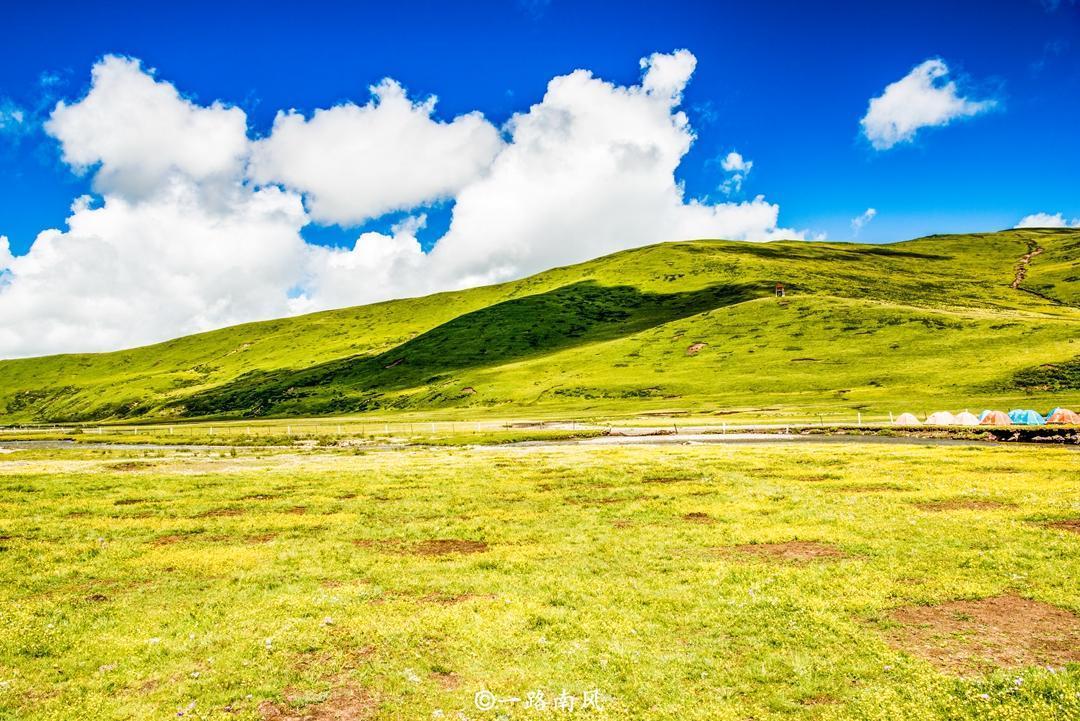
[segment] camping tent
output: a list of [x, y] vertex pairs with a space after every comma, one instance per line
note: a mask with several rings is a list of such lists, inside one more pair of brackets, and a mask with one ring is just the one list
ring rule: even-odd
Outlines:
[[910, 413], [904, 413], [895, 419], [895, 425], [904, 426], [917, 426], [922, 424], [917, 417]]
[[926, 425], [944, 426], [949, 425], [956, 425], [956, 420], [952, 413], [947, 411], [940, 411], [932, 414], [926, 419]]
[[980, 425], [999, 426], [1007, 426], [1012, 425], [1012, 421], [1008, 415], [1000, 411], [990, 410], [986, 410], [980, 417]]
[[1058, 408], [1047, 418], [1046, 422], [1052, 424], [1080, 425], [1080, 415], [1070, 410], [1062, 408]]
[[979, 425], [979, 418], [966, 410], [954, 416], [954, 421], [956, 425], [967, 426], [974, 426]]
[[1027, 409], [1017, 409], [1010, 411], [1008, 415], [1014, 425], [1031, 425], [1033, 426], [1044, 425], [1046, 421], [1040, 414], [1033, 410]]

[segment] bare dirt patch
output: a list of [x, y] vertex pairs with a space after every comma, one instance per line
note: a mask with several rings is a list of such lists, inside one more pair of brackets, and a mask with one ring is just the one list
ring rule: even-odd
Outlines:
[[480, 541], [460, 539], [433, 539], [419, 542], [411, 546], [410, 552], [415, 555], [434, 556], [481, 553], [488, 550], [488, 545]]
[[192, 517], [199, 518], [224, 517], [230, 517], [243, 515], [245, 513], [244, 509], [238, 508], [226, 507], [224, 508], [212, 509], [195, 515]]
[[277, 533], [267, 532], [267, 533], [240, 535], [227, 535], [223, 534], [203, 536], [203, 540], [216, 543], [257, 545], [270, 542], [276, 539]]
[[170, 545], [184, 541], [186, 537], [183, 535], [171, 534], [156, 537], [150, 541], [153, 545], [158, 546]]
[[140, 504], [142, 503], [149, 502], [149, 499], [137, 498], [123, 498], [115, 501], [114, 504], [116, 506], [120, 506]]
[[1028, 241], [1028, 252], [1023, 255], [1018, 261], [1015, 267], [1014, 278], [1010, 285], [1011, 289], [1018, 289], [1027, 276], [1028, 268], [1033, 258], [1043, 253], [1045, 249], [1032, 241]]
[[669, 484], [696, 481], [700, 479], [688, 477], [661, 476], [663, 477], [647, 477], [642, 479], [642, 483], [649, 484]]
[[910, 606], [897, 609], [888, 616], [897, 626], [887, 633], [890, 645], [928, 661], [943, 671], [963, 675], [976, 675], [998, 667], [1010, 668], [1039, 665], [1057, 666], [1080, 661], [1080, 617], [1070, 611], [1048, 604], [1009, 594], [977, 600], [952, 601], [934, 606]]
[[785, 562], [804, 563], [820, 560], [842, 558], [846, 555], [838, 548], [830, 544], [811, 541], [788, 541], [790, 542], [772, 543], [746, 544], [717, 549], [722, 555], [745, 559], [756, 558]]
[[839, 699], [829, 694], [820, 694], [812, 696], [806, 697], [800, 700], [799, 703], [804, 706], [814, 706], [831, 705], [840, 703]]
[[1080, 518], [1076, 519], [1067, 519], [1056, 521], [1047, 522], [1045, 525], [1050, 528], [1068, 531], [1075, 533], [1080, 534]]
[[263, 721], [361, 721], [375, 717], [378, 707], [376, 699], [369, 693], [355, 686], [348, 685], [332, 689], [324, 700], [313, 703], [305, 703], [305, 698], [295, 694], [286, 694], [286, 702], [275, 704], [267, 701], [259, 705], [259, 712]]
[[682, 516], [682, 520], [690, 523], [705, 524], [711, 524], [716, 522], [716, 519], [709, 515], [703, 512], [691, 512]]
[[419, 600], [424, 603], [446, 606], [453, 606], [473, 600], [492, 600], [496, 598], [493, 594], [467, 594], [453, 595], [434, 593], [421, 596]]
[[838, 480], [841, 476], [830, 474], [803, 474], [795, 477], [795, 480], [803, 482], [820, 482], [832, 480]]
[[697, 354], [707, 347], [707, 344], [702, 342], [696, 342], [687, 347], [686, 352], [687, 355], [692, 356]]
[[394, 542], [374, 539], [356, 539], [352, 541], [353, 545], [360, 548], [380, 549], [387, 548], [392, 548], [395, 544]]
[[451, 691], [460, 688], [461, 684], [461, 679], [456, 673], [448, 671], [436, 671], [431, 674], [434, 681], [444, 690]]
[[905, 487], [894, 484], [847, 484], [849, 485], [834, 486], [830, 490], [843, 493], [866, 493], [893, 492], [907, 490]]
[[407, 555], [430, 556], [442, 556], [481, 553], [488, 550], [488, 544], [480, 541], [461, 539], [433, 539], [410, 543], [396, 540], [361, 539], [353, 541], [354, 545], [364, 548], [371, 548], [387, 552]]
[[158, 464], [150, 462], [140, 461], [124, 461], [104, 465], [107, 470], [124, 472], [144, 470], [156, 467]]
[[954, 498], [945, 500], [916, 502], [914, 505], [922, 510], [931, 511], [972, 510], [991, 510], [1011, 507], [1011, 504], [996, 500], [968, 498]]

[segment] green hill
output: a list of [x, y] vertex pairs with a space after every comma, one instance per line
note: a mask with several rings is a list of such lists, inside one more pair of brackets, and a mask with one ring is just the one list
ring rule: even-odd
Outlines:
[[[930, 237], [886, 246], [803, 242], [750, 243], [708, 240], [667, 243], [623, 252], [505, 284], [233, 327], [127, 351], [0, 361], [0, 417], [9, 422], [220, 416], [241, 417], [416, 411], [454, 415], [600, 415], [686, 411], [698, 413], [801, 414], [1027, 406], [1080, 405], [1080, 230], [1038, 230]], [[786, 285], [787, 298], [773, 297], [776, 282]]]

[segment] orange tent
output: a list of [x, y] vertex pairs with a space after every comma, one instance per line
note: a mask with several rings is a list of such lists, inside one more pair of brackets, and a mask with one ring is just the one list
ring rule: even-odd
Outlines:
[[1080, 425], [1080, 415], [1068, 409], [1059, 408], [1047, 419], [1047, 423], [1054, 424]]
[[1012, 425], [1012, 421], [1006, 413], [999, 411], [986, 411], [983, 415], [980, 421], [980, 425], [1001, 426], [1008, 426]]

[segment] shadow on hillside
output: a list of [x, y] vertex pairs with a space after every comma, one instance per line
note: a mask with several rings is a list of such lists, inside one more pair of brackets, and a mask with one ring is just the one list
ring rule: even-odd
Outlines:
[[720, 251], [740, 255], [747, 255], [778, 260], [788, 263], [797, 258], [830, 262], [835, 261], [843, 262], [865, 260], [867, 256], [943, 261], [953, 260], [953, 256], [900, 249], [887, 246], [854, 245], [850, 248], [838, 247], [824, 247], [798, 242], [788, 243], [742, 243], [735, 246], [730, 245], [720, 246]]
[[[204, 391], [177, 402], [187, 415], [235, 414], [262, 415], [277, 413], [282, 405], [301, 406], [305, 397], [346, 392], [376, 394], [430, 384], [461, 370], [502, 365], [588, 343], [614, 339], [706, 311], [772, 294], [772, 282], [713, 285], [697, 291], [669, 294], [644, 293], [631, 286], [602, 286], [587, 280], [547, 292], [509, 300], [455, 318], [379, 355], [345, 358], [302, 369], [251, 372], [217, 388]], [[343, 402], [339, 408], [320, 408], [322, 412], [356, 410]]]

